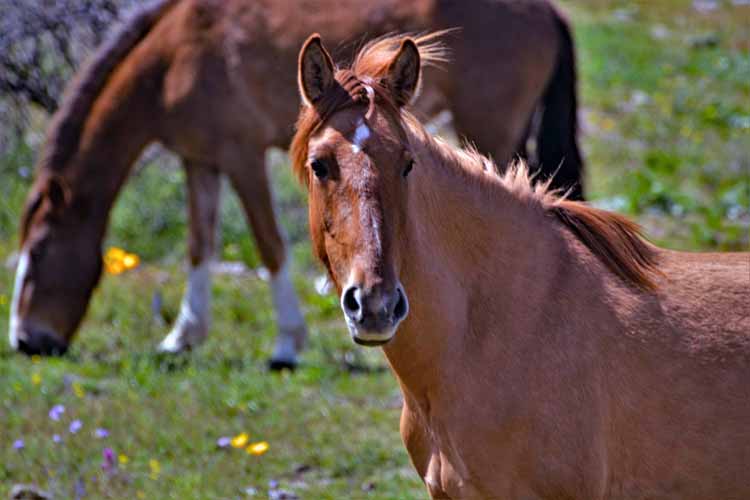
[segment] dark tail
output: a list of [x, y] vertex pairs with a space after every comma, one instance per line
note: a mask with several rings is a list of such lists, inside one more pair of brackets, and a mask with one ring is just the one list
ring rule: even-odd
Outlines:
[[552, 187], [561, 189], [565, 191], [570, 190], [569, 199], [576, 200], [583, 200], [583, 162], [577, 141], [578, 124], [577, 119], [577, 75], [574, 43], [569, 24], [558, 11], [555, 15], [560, 35], [560, 46], [555, 69], [542, 98], [541, 122], [538, 128], [537, 145], [537, 158], [543, 176], [555, 174]]

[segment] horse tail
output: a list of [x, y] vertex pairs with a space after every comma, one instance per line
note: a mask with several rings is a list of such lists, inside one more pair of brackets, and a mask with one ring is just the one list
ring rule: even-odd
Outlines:
[[554, 14], [560, 37], [560, 43], [554, 72], [547, 85], [542, 98], [541, 122], [538, 128], [537, 141], [537, 157], [540, 168], [545, 172], [556, 172], [551, 187], [569, 191], [568, 199], [583, 200], [583, 161], [577, 141], [578, 124], [577, 119], [577, 73], [574, 42], [569, 24], [560, 12], [555, 10]]
[[143, 40], [157, 22], [177, 0], [158, 0], [142, 8], [102, 45], [97, 50], [89, 59], [66, 90], [60, 107], [53, 118], [42, 164], [52, 168], [61, 168], [70, 159], [77, 149], [81, 133], [92, 106], [112, 73], [138, 43]]

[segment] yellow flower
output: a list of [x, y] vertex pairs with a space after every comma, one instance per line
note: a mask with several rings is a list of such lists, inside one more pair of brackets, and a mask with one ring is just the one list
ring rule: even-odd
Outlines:
[[126, 270], [130, 270], [135, 268], [139, 265], [140, 261], [139, 257], [135, 254], [128, 253], [122, 258], [122, 263]]
[[269, 443], [265, 441], [262, 441], [251, 444], [246, 449], [247, 453], [252, 455], [259, 456], [267, 452], [269, 448]]
[[139, 491], [136, 492], [137, 498], [141, 499], [145, 499], [146, 497], [144, 492], [139, 490]]
[[129, 253], [122, 249], [117, 247], [112, 247], [108, 249], [103, 258], [106, 272], [113, 275], [118, 275], [128, 270], [136, 268], [140, 263], [140, 258], [135, 254]]
[[247, 444], [249, 437], [247, 433], [243, 432], [235, 436], [231, 441], [231, 446], [235, 448], [243, 448]]
[[150, 474], [150, 478], [155, 481], [158, 477], [160, 473], [161, 467], [159, 461], [155, 459], [150, 459], [149, 462]]
[[122, 262], [123, 261], [112, 261], [105, 264], [107, 274], [116, 275], [122, 274], [126, 270]]
[[7, 296], [4, 294], [0, 294], [0, 305], [5, 305], [7, 302]]
[[32, 363], [36, 364], [40, 362], [41, 360], [41, 356], [37, 354], [33, 355], [32, 354], [31, 359]]
[[105, 260], [122, 260], [127, 253], [126, 251], [120, 248], [116, 247], [110, 247], [105, 255]]
[[85, 391], [83, 387], [80, 382], [73, 382], [72, 387], [74, 394], [79, 398], [83, 398], [85, 395]]
[[120, 465], [126, 465], [129, 461], [129, 457], [126, 455], [121, 453], [121, 454], [118, 455], [118, 461]]
[[42, 381], [41, 375], [38, 373], [33, 373], [31, 377], [32, 384], [36, 386], [40, 385]]

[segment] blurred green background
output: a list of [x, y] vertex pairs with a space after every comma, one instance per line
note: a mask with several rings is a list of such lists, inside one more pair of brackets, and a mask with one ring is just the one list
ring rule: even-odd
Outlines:
[[[28, 359], [11, 353], [4, 340], [0, 341], [0, 494], [5, 497], [14, 483], [35, 483], [63, 498], [264, 498], [284, 490], [303, 498], [426, 498], [426, 493], [410, 465], [398, 433], [400, 393], [380, 351], [357, 348], [347, 339], [336, 297], [317, 293], [312, 282], [323, 272], [312, 260], [307, 239], [305, 196], [292, 177], [285, 154], [269, 150], [268, 159], [281, 218], [291, 241], [295, 284], [301, 296], [312, 339], [298, 371], [274, 376], [264, 370], [275, 332], [268, 287], [252, 270], [260, 264], [235, 195], [225, 188], [222, 207], [222, 259], [243, 262], [249, 270], [215, 277], [213, 326], [209, 340], [200, 350], [175, 358], [158, 357], [153, 350], [177, 314], [184, 278], [186, 222], [184, 175], [175, 160], [160, 154], [138, 166], [114, 209], [106, 246], [115, 245], [142, 256], [142, 267], [121, 276], [104, 276], [70, 354], [62, 359]], [[750, 219], [750, 8], [745, 1], [568, 1], [561, 3], [574, 24], [579, 66], [582, 140], [586, 160], [588, 196], [594, 204], [629, 214], [642, 223], [652, 241], [671, 248], [690, 250], [748, 250]], [[17, 245], [17, 223], [47, 118], [42, 110], [31, 107], [19, 135], [9, 131], [20, 126], [3, 117], [4, 139], [0, 153], [0, 338], [5, 339], [14, 271], [7, 265]], [[269, 452], [254, 457], [238, 449], [217, 449], [216, 439], [247, 431], [251, 441], [269, 441]], [[124, 457], [114, 472], [101, 470], [105, 447]], [[152, 315], [152, 293], [164, 296], [160, 319]], [[47, 412], [57, 403], [66, 407], [59, 421], [50, 419]], [[69, 423], [80, 419], [82, 430], [69, 433]], [[95, 437], [96, 427], [108, 429], [108, 438]]]

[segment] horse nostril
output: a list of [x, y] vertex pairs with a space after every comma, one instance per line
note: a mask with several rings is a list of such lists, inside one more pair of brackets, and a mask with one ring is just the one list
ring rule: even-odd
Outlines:
[[357, 294], [358, 288], [354, 286], [350, 286], [344, 293], [342, 299], [342, 306], [346, 315], [355, 320], [360, 320], [362, 316], [362, 308]]
[[405, 295], [401, 287], [397, 288], [398, 300], [394, 309], [394, 320], [399, 321], [403, 319], [407, 315], [408, 311], [408, 302]]

